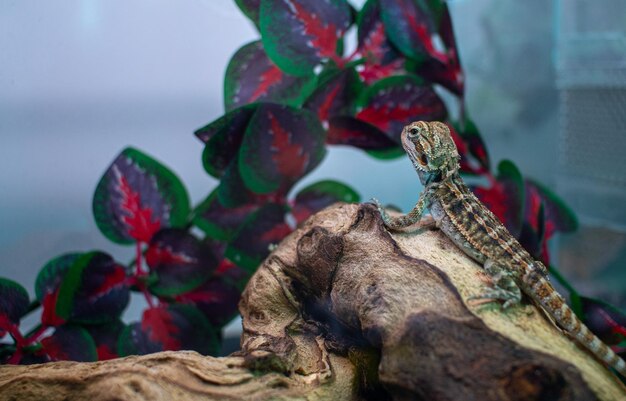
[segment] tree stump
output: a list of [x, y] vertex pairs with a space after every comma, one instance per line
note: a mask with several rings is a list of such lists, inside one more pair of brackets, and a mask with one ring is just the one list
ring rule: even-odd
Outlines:
[[626, 400], [625, 386], [600, 363], [561, 332], [542, 312], [529, 303], [503, 312], [497, 303], [473, 305], [464, 300], [480, 291], [488, 280], [479, 266], [463, 254], [438, 230], [421, 229], [402, 233], [387, 233], [374, 206], [337, 204], [317, 214], [286, 238], [261, 266], [244, 291], [240, 305], [243, 321], [242, 350], [224, 358], [204, 357], [193, 352], [168, 352], [93, 363], [59, 362], [35, 366], [0, 366], [0, 400], [79, 400], [102, 401], [125, 400], [427, 400], [550, 400]]

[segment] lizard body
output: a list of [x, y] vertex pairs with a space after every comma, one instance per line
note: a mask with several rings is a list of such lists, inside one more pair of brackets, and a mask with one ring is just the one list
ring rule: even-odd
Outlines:
[[375, 201], [387, 228], [398, 229], [410, 226], [420, 220], [426, 209], [430, 209], [432, 217], [439, 228], [462, 250], [470, 257], [482, 265], [493, 282], [493, 287], [486, 289], [484, 294], [471, 298], [500, 300], [504, 301], [503, 309], [519, 303], [523, 292], [551, 316], [558, 326], [574, 338], [597, 357], [626, 377], [626, 363], [584, 325], [547, 279], [547, 269], [540, 261], [536, 261], [508, 231], [495, 215], [478, 200], [459, 175], [459, 155], [447, 126], [439, 122], [414, 122], [404, 128], [401, 136], [402, 144], [425, 187], [415, 207], [406, 215], [390, 217], [375, 199]]

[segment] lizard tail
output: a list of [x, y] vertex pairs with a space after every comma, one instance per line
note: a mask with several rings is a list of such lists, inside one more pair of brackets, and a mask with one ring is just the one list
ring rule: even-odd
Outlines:
[[524, 280], [533, 290], [528, 292], [534, 300], [539, 303], [548, 314], [553, 317], [558, 325], [598, 358], [614, 369], [626, 379], [626, 362], [621, 358], [610, 348], [591, 332], [589, 328], [580, 320], [566, 303], [563, 297], [559, 295], [547, 279], [540, 275], [531, 273]]

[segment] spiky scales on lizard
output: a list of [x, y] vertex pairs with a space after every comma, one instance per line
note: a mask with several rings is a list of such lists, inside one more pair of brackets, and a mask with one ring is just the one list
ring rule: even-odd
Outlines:
[[547, 269], [540, 261], [534, 260], [492, 212], [480, 202], [464, 182], [459, 173], [459, 155], [448, 128], [444, 123], [419, 121], [407, 125], [402, 131], [401, 142], [415, 169], [424, 188], [414, 208], [405, 215], [390, 217], [378, 201], [374, 199], [386, 226], [393, 230], [405, 228], [420, 221], [428, 208], [436, 226], [463, 251], [482, 266], [493, 282], [493, 286], [485, 289], [484, 293], [470, 299], [503, 300], [503, 309], [513, 306], [521, 302], [522, 292], [536, 303], [566, 332], [597, 357], [626, 377], [626, 363], [584, 325], [550, 283], [547, 276]]

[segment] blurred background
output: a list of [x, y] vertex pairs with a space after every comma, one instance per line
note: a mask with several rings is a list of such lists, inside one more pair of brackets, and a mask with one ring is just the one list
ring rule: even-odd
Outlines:
[[[1, 0], [0, 11], [0, 276], [11, 277], [32, 292], [36, 272], [51, 258], [65, 252], [102, 249], [122, 261], [131, 260], [133, 250], [109, 243], [98, 231], [91, 214], [92, 193], [99, 179], [116, 155], [126, 146], [135, 146], [172, 168], [186, 185], [194, 204], [202, 200], [217, 183], [203, 171], [200, 158], [203, 147], [192, 132], [223, 114], [223, 76], [230, 57], [240, 47], [259, 36], [232, 0], [64, 0], [52, 2], [29, 0]], [[598, 297], [622, 306], [626, 305], [626, 37], [626, 2], [619, 0], [449, 0], [449, 4], [467, 80], [468, 110], [482, 132], [494, 164], [503, 159], [512, 159], [524, 174], [556, 190], [574, 208], [582, 223], [580, 231], [552, 242], [554, 261], [583, 294]], [[336, 178], [355, 187], [365, 200], [375, 197], [409, 210], [417, 199], [420, 186], [407, 158], [386, 162], [375, 160], [356, 150], [334, 147], [320, 167], [298, 184], [299, 188], [319, 179]], [[143, 305], [140, 300], [126, 313], [126, 319], [137, 318]], [[237, 332], [237, 322], [228, 329]]]

